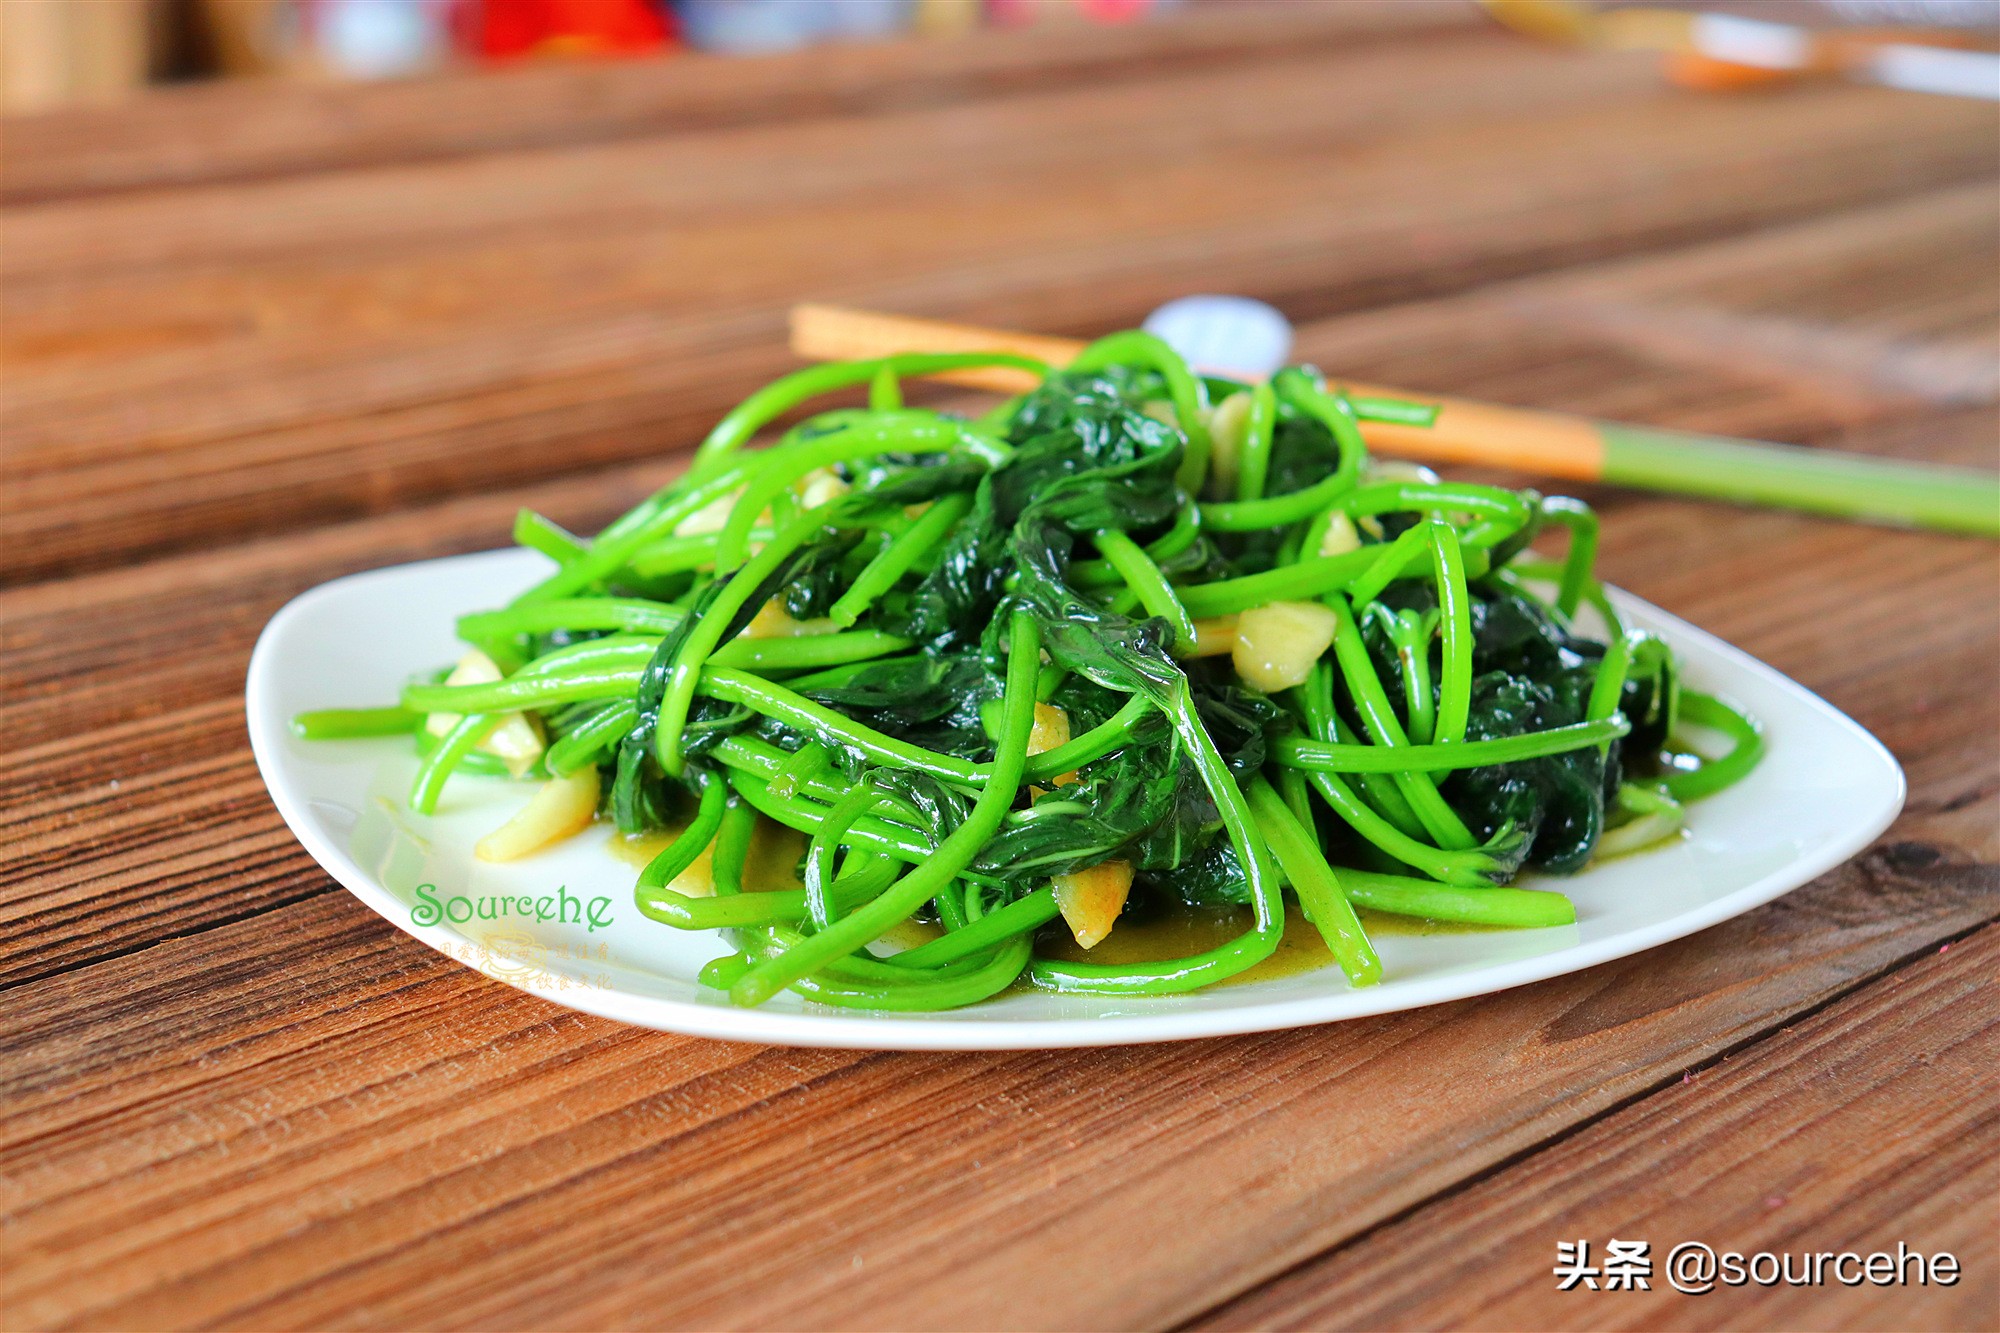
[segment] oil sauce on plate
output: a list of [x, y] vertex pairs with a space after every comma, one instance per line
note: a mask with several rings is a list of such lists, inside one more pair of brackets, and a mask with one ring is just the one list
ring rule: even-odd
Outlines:
[[[1122, 965], [1180, 958], [1225, 944], [1250, 930], [1254, 916], [1247, 907], [1238, 909], [1169, 911], [1145, 920], [1121, 921], [1105, 939], [1088, 951], [1079, 947], [1058, 919], [1037, 936], [1037, 955], [1068, 961]], [[1320, 934], [1295, 906], [1287, 907], [1284, 933], [1271, 956], [1218, 985], [1238, 985], [1304, 974], [1335, 963]], [[1368, 935], [1431, 935], [1485, 930], [1490, 928], [1399, 916], [1359, 909], [1357, 913]]]
[[[1125, 965], [1181, 958], [1223, 945], [1249, 931], [1254, 918], [1248, 908], [1239, 909], [1167, 911], [1147, 919], [1121, 920], [1108, 936], [1088, 951], [1079, 947], [1059, 918], [1037, 936], [1037, 955], [1065, 961]], [[1314, 971], [1334, 962], [1316, 929], [1295, 909], [1287, 909], [1284, 934], [1271, 956], [1220, 985], [1231, 985], [1279, 978]]]
[[[798, 868], [808, 842], [803, 833], [764, 818], [758, 818], [743, 876], [743, 889], [748, 893], [803, 888]], [[682, 829], [678, 827], [629, 836], [613, 833], [605, 845], [614, 857], [636, 867], [643, 867], [678, 836]], [[704, 850], [692, 865], [669, 886], [677, 891], [695, 897], [712, 896], [712, 848]]]

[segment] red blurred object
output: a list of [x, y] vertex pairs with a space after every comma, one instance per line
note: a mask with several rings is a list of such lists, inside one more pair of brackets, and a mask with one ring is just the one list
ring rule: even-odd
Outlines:
[[1082, 0], [1082, 7], [1095, 21], [1111, 23], [1132, 21], [1142, 17], [1155, 6], [1154, 0]]
[[657, 50], [677, 38], [677, 26], [671, 15], [651, 0], [476, 0], [471, 17], [475, 49], [486, 58], [505, 59], [541, 54], [608, 54]]
[[1003, 26], [1015, 26], [1043, 20], [1080, 17], [1096, 23], [1122, 23], [1141, 19], [1153, 11], [1170, 7], [1171, 0], [987, 0], [987, 12], [992, 21]]

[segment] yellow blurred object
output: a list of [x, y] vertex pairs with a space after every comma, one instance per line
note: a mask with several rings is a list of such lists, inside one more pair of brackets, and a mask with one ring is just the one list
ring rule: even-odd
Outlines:
[[970, 31], [978, 27], [981, 21], [980, 0], [917, 0], [914, 25], [918, 32], [928, 36], [957, 34]]
[[1696, 13], [1684, 10], [1651, 8], [1599, 8], [1585, 0], [1481, 0], [1485, 8], [1500, 21], [1522, 34], [1561, 44], [1623, 50], [1669, 50], [1691, 46]]
[[1483, 0], [1484, 7], [1494, 16], [1509, 27], [1526, 35], [1548, 41], [1573, 45], [1595, 45], [1599, 39], [1597, 12], [1588, 6], [1569, 0]]
[[0, 0], [0, 110], [14, 112], [39, 110], [68, 103], [111, 101], [145, 84], [162, 43], [163, 5], [156, 0]]
[[1597, 40], [1599, 45], [1615, 50], [1638, 51], [1674, 50], [1693, 46], [1696, 14], [1675, 10], [1642, 8], [1612, 10], [1597, 14]]

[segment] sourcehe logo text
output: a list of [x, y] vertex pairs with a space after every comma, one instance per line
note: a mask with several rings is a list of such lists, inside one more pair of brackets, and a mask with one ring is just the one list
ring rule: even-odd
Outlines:
[[483, 894], [474, 896], [454, 895], [440, 898], [435, 885], [427, 883], [416, 886], [416, 902], [410, 909], [415, 924], [428, 927], [447, 921], [458, 924], [474, 921], [529, 921], [583, 925], [592, 933], [613, 923], [611, 897], [578, 898], [562, 885], [552, 894]]

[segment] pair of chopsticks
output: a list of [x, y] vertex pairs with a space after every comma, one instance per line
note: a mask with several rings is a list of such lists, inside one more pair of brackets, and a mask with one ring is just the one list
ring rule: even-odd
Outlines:
[[[1400, 398], [1438, 409], [1429, 427], [1370, 421], [1359, 423], [1368, 446], [1384, 454], [1423, 462], [1491, 466], [1542, 476], [1794, 509], [1880, 523], [2000, 537], [2000, 476], [1962, 468], [1897, 462], [1833, 451], [1634, 426], [1338, 380], [1340, 386], [1355, 396]], [[1078, 341], [821, 305], [799, 305], [791, 315], [792, 349], [808, 360], [854, 360], [917, 352], [1001, 351], [1025, 354], [1060, 368], [1084, 348]], [[940, 373], [938, 380], [1004, 393], [1023, 392], [1038, 381], [1028, 372], [1002, 367]]]

